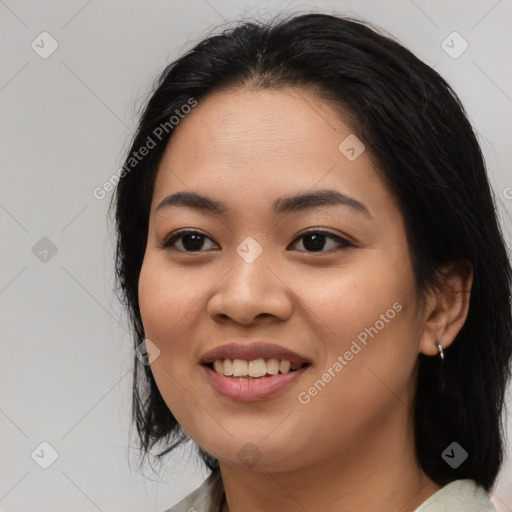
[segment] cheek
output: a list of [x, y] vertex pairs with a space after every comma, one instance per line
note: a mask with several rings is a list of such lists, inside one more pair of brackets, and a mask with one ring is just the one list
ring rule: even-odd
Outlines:
[[341, 350], [361, 333], [363, 342], [365, 329], [370, 329], [373, 334], [375, 329], [371, 329], [376, 323], [379, 333], [388, 332], [403, 323], [405, 315], [402, 310], [409, 302], [413, 285], [412, 274], [402, 264], [400, 269], [393, 267], [392, 263], [375, 252], [346, 267], [336, 267], [312, 274], [305, 282], [304, 275], [296, 277], [294, 291], [310, 312], [309, 317], [317, 322], [315, 330], [319, 338], [323, 339], [328, 346], [334, 342], [334, 348]]
[[161, 350], [161, 344], [157, 342], [161, 340], [163, 332], [169, 328], [171, 318], [175, 313], [175, 309], [170, 309], [166, 306], [172, 299], [172, 288], [165, 286], [166, 280], [165, 274], [161, 274], [155, 270], [147, 260], [144, 260], [139, 280], [139, 304], [144, 330], [145, 336], [158, 344]]
[[190, 281], [186, 282], [182, 273], [174, 271], [156, 257], [148, 255], [143, 263], [139, 280], [139, 302], [145, 337], [151, 340], [159, 349], [158, 357], [151, 362], [151, 370], [160, 393], [168, 408], [187, 432], [195, 433], [194, 427], [195, 423], [194, 409], [191, 404], [198, 404], [191, 382], [197, 381], [197, 375], [191, 373], [192, 363], [195, 357], [187, 337], [187, 330], [192, 329], [190, 324], [192, 320], [191, 310], [197, 306], [198, 290]]
[[197, 280], [193, 281], [184, 273], [170, 267], [168, 263], [155, 256], [150, 255], [144, 258], [138, 285], [139, 304], [146, 337], [161, 343], [172, 335], [173, 331], [178, 330], [180, 319], [184, 318], [196, 307], [202, 292]]
[[[356, 427], [384, 413], [398, 400], [405, 402], [406, 398], [402, 396], [411, 382], [410, 378], [417, 358], [419, 339], [418, 325], [415, 316], [413, 271], [404, 263], [399, 267], [391, 261], [395, 258], [376, 257], [376, 253], [371, 255], [374, 261], [366, 261], [364, 265], [354, 265], [345, 273], [341, 267], [327, 279], [311, 280], [303, 291], [311, 312], [308, 316], [316, 322], [315, 331], [324, 350], [319, 354], [318, 369], [302, 390], [307, 394], [302, 396], [304, 401], [310, 400], [309, 409], [319, 414], [327, 413], [336, 418], [347, 428]], [[347, 411], [359, 421], [354, 423], [346, 420]]]

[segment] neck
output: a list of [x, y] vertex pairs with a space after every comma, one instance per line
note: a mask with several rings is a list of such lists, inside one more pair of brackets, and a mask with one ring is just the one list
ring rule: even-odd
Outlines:
[[377, 436], [375, 430], [369, 431], [351, 444], [351, 448], [328, 458], [324, 458], [309, 466], [286, 472], [261, 472], [219, 463], [227, 500], [223, 505], [222, 512], [266, 512], [271, 509], [285, 512], [299, 510], [322, 510], [356, 512], [412, 512], [440, 488], [423, 472], [416, 459], [410, 418], [403, 418], [404, 407], [401, 403], [397, 414], [390, 418], [385, 426], [379, 425]]

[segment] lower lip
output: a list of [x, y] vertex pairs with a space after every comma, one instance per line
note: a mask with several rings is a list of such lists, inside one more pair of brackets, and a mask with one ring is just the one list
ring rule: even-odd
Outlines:
[[290, 386], [298, 380], [310, 366], [309, 365], [294, 371], [283, 374], [279, 374], [253, 379], [227, 377], [218, 373], [206, 365], [201, 365], [205, 372], [208, 380], [214, 389], [221, 395], [236, 401], [243, 402], [260, 401], [275, 396]]

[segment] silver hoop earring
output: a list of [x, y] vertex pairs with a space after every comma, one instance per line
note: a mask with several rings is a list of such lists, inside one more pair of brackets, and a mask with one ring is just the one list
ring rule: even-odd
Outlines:
[[439, 354], [439, 355], [442, 361], [444, 358], [444, 353], [443, 348], [441, 344], [438, 340], [436, 340], [436, 344]]

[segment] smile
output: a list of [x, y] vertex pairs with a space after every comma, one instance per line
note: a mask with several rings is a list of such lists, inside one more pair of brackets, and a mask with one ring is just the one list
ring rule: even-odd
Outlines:
[[267, 360], [261, 358], [249, 361], [240, 359], [217, 359], [213, 363], [201, 365], [206, 374], [206, 378], [217, 393], [232, 400], [242, 402], [260, 401], [276, 396], [297, 381], [311, 365], [307, 363], [292, 363], [287, 360], [280, 360], [273, 358]]

